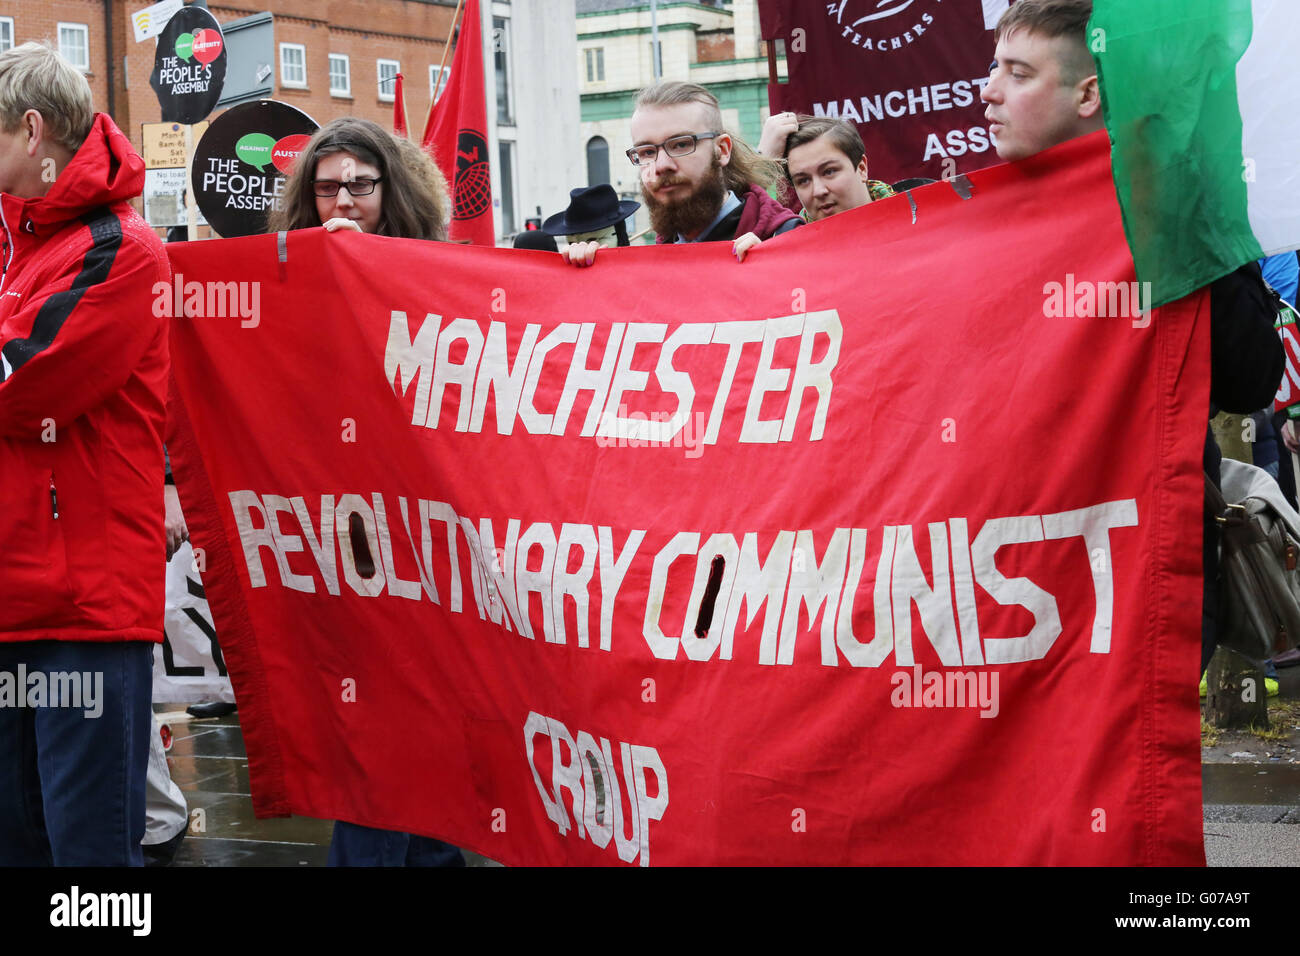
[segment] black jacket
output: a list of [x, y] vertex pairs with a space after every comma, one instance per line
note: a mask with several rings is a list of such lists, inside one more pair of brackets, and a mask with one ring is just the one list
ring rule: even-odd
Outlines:
[[[1210, 417], [1222, 410], [1244, 415], [1271, 406], [1284, 371], [1285, 357], [1279, 335], [1273, 326], [1278, 311], [1265, 285], [1258, 263], [1250, 263], [1211, 284], [1211, 362]], [[1207, 503], [1204, 514], [1203, 558], [1205, 585], [1203, 594], [1202, 671], [1207, 665], [1217, 642], [1216, 625], [1218, 598], [1218, 528]], [[1217, 486], [1220, 478], [1221, 453], [1207, 424], [1203, 464], [1206, 473]]]
[[1277, 311], [1265, 285], [1258, 264], [1251, 262], [1211, 284], [1211, 416], [1220, 411], [1247, 414], [1271, 405], [1283, 374], [1285, 358], [1280, 338], [1274, 327]]

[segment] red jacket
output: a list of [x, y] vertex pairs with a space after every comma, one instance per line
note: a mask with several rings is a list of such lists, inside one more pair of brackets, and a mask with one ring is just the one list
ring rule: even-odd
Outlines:
[[160, 240], [126, 201], [142, 193], [145, 164], [108, 115], [97, 113], [89, 136], [44, 197], [24, 200], [0, 193], [3, 257], [0, 281], [0, 642], [51, 639], [91, 641], [162, 640], [164, 599], [163, 434], [168, 360], [165, 312], [155, 315], [154, 284], [170, 282], [170, 268]]
[[803, 224], [797, 212], [791, 210], [758, 187], [752, 184], [742, 198], [744, 205], [742, 215], [736, 231], [736, 237], [753, 231], [763, 242], [776, 235], [780, 229], [792, 221]]

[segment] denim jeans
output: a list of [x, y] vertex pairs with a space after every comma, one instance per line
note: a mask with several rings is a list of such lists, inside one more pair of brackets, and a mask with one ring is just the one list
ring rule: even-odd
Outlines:
[[393, 831], [388, 831], [337, 821], [334, 826], [328, 859], [328, 866], [449, 867], [462, 867], [466, 864], [460, 849], [450, 844], [431, 838]]
[[[142, 866], [141, 842], [145, 826], [145, 781], [153, 722], [151, 709], [152, 645], [146, 642], [29, 641], [0, 643], [0, 740], [0, 866]], [[24, 706], [35, 702], [33, 674], [43, 674], [46, 682], [44, 706]]]

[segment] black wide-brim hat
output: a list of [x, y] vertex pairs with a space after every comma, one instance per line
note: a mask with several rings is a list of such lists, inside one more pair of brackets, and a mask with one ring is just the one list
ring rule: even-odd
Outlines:
[[562, 236], [591, 233], [610, 227], [627, 218], [640, 208], [641, 203], [631, 200], [619, 200], [617, 194], [610, 184], [602, 184], [597, 186], [571, 189], [571, 202], [567, 209], [546, 219], [542, 226], [542, 231], [551, 235]]

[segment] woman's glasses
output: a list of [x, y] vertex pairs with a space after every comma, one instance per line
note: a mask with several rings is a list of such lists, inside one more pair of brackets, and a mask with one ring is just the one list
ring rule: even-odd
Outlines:
[[359, 178], [341, 182], [333, 180], [313, 180], [312, 187], [315, 196], [323, 198], [331, 198], [336, 196], [341, 188], [345, 189], [353, 197], [364, 196], [372, 194], [377, 184], [382, 181], [382, 177], [374, 179]]

